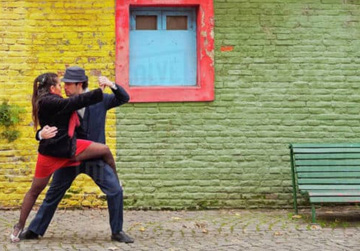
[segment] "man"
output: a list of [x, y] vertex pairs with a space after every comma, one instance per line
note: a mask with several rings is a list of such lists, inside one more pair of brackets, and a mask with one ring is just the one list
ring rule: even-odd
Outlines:
[[[107, 196], [109, 214], [111, 231], [112, 231], [111, 240], [128, 243], [132, 243], [135, 241], [123, 231], [123, 191], [118, 179], [112, 168], [101, 160], [84, 161], [78, 168], [68, 167], [57, 170], [54, 174], [52, 182], [44, 200], [35, 217], [30, 224], [27, 230], [20, 235], [20, 239], [37, 239], [39, 235], [43, 236], [54, 214], [58, 204], [63, 197], [66, 191], [71, 185], [76, 176], [82, 173], [89, 175], [100, 188]], [[78, 110], [78, 114], [81, 122], [81, 130], [77, 132], [77, 137], [105, 144], [105, 122], [107, 110], [126, 103], [129, 101], [129, 96], [125, 90], [120, 86], [110, 81], [105, 77], [99, 77], [99, 84], [101, 88], [110, 87], [114, 94], [104, 94], [103, 101], [94, 105]], [[88, 79], [83, 68], [74, 66], [66, 69], [64, 77], [62, 80], [65, 84], [64, 89], [67, 96], [69, 97], [80, 94], [87, 91], [88, 83]], [[56, 128], [52, 127], [46, 126], [36, 135], [38, 139], [53, 137], [56, 133]]]

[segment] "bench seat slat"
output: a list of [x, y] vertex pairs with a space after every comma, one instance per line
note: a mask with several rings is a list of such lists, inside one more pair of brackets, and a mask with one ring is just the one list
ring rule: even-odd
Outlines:
[[334, 153], [326, 154], [320, 153], [322, 154], [316, 153], [312, 154], [296, 154], [295, 157], [296, 160], [319, 160], [324, 159], [322, 160], [335, 159], [358, 159], [360, 162], [360, 153]]
[[360, 202], [360, 197], [356, 196], [358, 197], [310, 197], [310, 202], [313, 203], [329, 202], [338, 203], [348, 202], [349, 203], [355, 203]]
[[300, 166], [296, 167], [296, 173], [307, 172], [355, 172], [360, 171], [360, 166]]
[[334, 185], [341, 184], [359, 184], [360, 186], [360, 179], [356, 178], [355, 179], [347, 178], [342, 178], [344, 179], [338, 178], [322, 178], [324, 179], [318, 178], [301, 178], [303, 179], [298, 179], [298, 183], [301, 185], [302, 184], [336, 184]]
[[360, 185], [352, 184], [342, 184], [336, 185], [326, 184], [322, 185], [308, 184], [300, 185], [299, 183], [299, 189], [300, 191], [317, 190], [339, 190], [337, 189], [344, 190], [360, 190]]
[[332, 172], [324, 171], [322, 172], [302, 172], [298, 173], [298, 178], [332, 178], [336, 177], [341, 178], [351, 177], [355, 178], [360, 178], [360, 171], [358, 172]]
[[314, 196], [323, 197], [330, 196], [328, 197], [345, 196], [355, 196], [360, 197], [360, 191], [352, 190], [309, 190], [308, 192], [309, 196]]

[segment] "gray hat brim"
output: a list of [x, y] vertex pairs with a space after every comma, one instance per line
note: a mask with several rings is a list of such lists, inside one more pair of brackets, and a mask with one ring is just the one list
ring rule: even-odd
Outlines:
[[88, 80], [87, 76], [85, 79], [72, 79], [62, 78], [61, 81], [64, 82], [69, 82], [73, 83], [82, 82], [88, 81]]

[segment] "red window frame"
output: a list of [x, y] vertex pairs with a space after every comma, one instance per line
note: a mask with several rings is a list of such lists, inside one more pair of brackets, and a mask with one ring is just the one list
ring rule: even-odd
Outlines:
[[[214, 101], [214, 13], [212, 0], [116, 0], [116, 59], [115, 63], [116, 77], [116, 81], [126, 89], [130, 96], [130, 102], [173, 102], [196, 101]], [[130, 20], [129, 16], [131, 7], [197, 7], [197, 86], [171, 86], [167, 87], [161, 86], [155, 86], [133, 87], [129, 85], [129, 34]]]

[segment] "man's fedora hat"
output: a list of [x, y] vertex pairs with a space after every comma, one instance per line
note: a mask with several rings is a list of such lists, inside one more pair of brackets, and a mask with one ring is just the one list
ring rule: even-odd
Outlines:
[[83, 82], [88, 81], [88, 77], [85, 75], [85, 71], [83, 68], [76, 66], [71, 66], [73, 67], [69, 67], [66, 69], [64, 77], [60, 80], [63, 82], [68, 82], [72, 83]]

